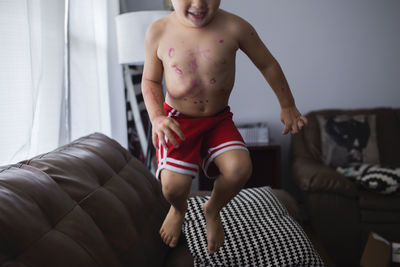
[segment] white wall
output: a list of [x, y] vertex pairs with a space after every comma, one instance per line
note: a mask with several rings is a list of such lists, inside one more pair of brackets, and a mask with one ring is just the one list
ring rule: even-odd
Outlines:
[[159, 10], [163, 9], [163, 0], [120, 0], [120, 5], [121, 13], [136, 11], [149, 10]]
[[[400, 15], [400, 1], [396, 0], [328, 0], [324, 1], [314, 0], [291, 1], [285, 0], [221, 0], [221, 8], [243, 17], [253, 25], [267, 46], [280, 63], [285, 73], [300, 111], [304, 113], [317, 109], [330, 108], [358, 108], [384, 106], [400, 107]], [[235, 121], [239, 123], [253, 121], [268, 121], [273, 141], [282, 144], [283, 155], [284, 187], [293, 187], [288, 179], [289, 171], [288, 150], [291, 136], [281, 136], [282, 126], [279, 118], [280, 108], [276, 97], [259, 72], [240, 51], [237, 58], [237, 70], [236, 83], [231, 99], [230, 104], [235, 115]], [[162, 9], [161, 0], [152, 0], [146, 6], [140, 5], [141, 9], [150, 9], [155, 5]], [[134, 4], [128, 8], [133, 8]]]
[[[383, 106], [400, 107], [400, 15], [400, 1], [394, 0], [381, 1], [377, 0], [340, 1], [336, 0], [322, 1], [317, 0], [285, 1], [266, 0], [260, 1], [222, 0], [221, 8], [243, 17], [253, 25], [269, 49], [280, 63], [285, 73], [299, 109], [303, 114], [315, 109], [334, 108], [357, 108]], [[235, 122], [243, 122], [265, 120], [269, 123], [272, 138], [283, 146], [284, 186], [291, 187], [288, 177], [288, 151], [290, 143], [290, 136], [281, 136], [282, 126], [279, 118], [280, 108], [276, 97], [259, 72], [241, 51], [237, 59], [237, 72], [236, 83], [230, 103], [235, 115]]]

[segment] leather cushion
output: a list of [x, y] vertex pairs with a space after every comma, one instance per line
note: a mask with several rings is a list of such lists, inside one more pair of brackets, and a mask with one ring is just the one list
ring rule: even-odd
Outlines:
[[18, 263], [33, 266], [163, 266], [169, 249], [162, 241], [158, 232], [169, 206], [162, 196], [160, 184], [148, 170], [115, 141], [101, 134], [93, 134], [51, 152], [16, 165], [3, 168], [0, 172], [0, 245], [0, 264]]

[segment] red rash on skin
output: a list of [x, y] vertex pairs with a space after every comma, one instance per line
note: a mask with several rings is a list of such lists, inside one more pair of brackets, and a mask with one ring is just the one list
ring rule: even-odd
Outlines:
[[213, 59], [208, 55], [210, 53], [210, 49], [205, 49], [207, 50], [199, 50], [197, 51], [198, 55], [203, 57], [204, 58], [209, 61]]
[[210, 79], [210, 83], [213, 84], [217, 83], [216, 82], [216, 80], [217, 79], [214, 78]]
[[225, 41], [223, 40], [219, 40], [219, 43], [223, 43]]
[[175, 49], [174, 48], [170, 48], [169, 51], [168, 56], [169, 54], [169, 56], [171, 59], [174, 55]]
[[[156, 116], [161, 116], [165, 114], [160, 110], [156, 110], [155, 115]], [[162, 123], [163, 122], [163, 118], [160, 118], [159, 123]]]
[[183, 72], [178, 66], [174, 65], [172, 65], [172, 69], [173, 68], [176, 70], [174, 71], [181, 75], [183, 74]]
[[210, 53], [210, 49], [206, 49], [202, 50], [198, 49], [197, 51], [193, 52], [192, 50], [188, 50], [187, 52], [189, 55], [190, 56], [195, 57], [196, 55], [202, 57], [207, 60], [210, 61], [213, 59], [208, 55]]
[[[150, 89], [143, 91], [144, 96], [145, 95], [149, 95], [148, 94], [150, 90], [151, 95], [152, 93], [151, 99], [153, 102], [158, 103], [157, 98], [158, 100], [157, 94], [155, 93], [153, 88], [150, 88]], [[161, 114], [157, 114], [155, 115], [159, 115]]]
[[194, 60], [190, 61], [189, 66], [191, 68], [192, 72], [194, 72], [198, 69], [198, 65], [196, 59], [192, 59]]

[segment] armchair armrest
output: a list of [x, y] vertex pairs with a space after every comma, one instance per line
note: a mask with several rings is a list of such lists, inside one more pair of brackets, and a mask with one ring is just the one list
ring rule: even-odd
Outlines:
[[292, 167], [293, 173], [293, 178], [295, 182], [299, 187], [302, 191], [311, 192], [325, 192], [338, 193], [344, 195], [348, 197], [357, 197], [358, 193], [357, 186], [335, 170], [323, 164], [312, 159], [308, 158], [297, 157], [293, 159]]

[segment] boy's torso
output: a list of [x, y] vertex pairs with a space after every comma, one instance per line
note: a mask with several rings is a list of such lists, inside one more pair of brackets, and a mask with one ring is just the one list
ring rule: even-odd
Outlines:
[[233, 86], [235, 77], [235, 58], [238, 47], [238, 42], [231, 30], [230, 17], [228, 13], [221, 11], [217, 15], [207, 26], [200, 28], [189, 28], [182, 25], [171, 15], [167, 20], [167, 24], [159, 40], [159, 45], [157, 53], [163, 65], [166, 85], [168, 93], [166, 98], [166, 102], [184, 114], [191, 116], [208, 116], [216, 113], [225, 107], [228, 103], [229, 96]]

